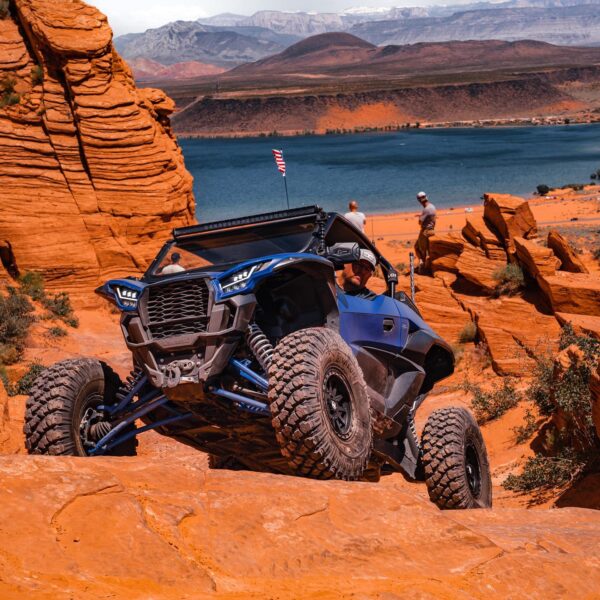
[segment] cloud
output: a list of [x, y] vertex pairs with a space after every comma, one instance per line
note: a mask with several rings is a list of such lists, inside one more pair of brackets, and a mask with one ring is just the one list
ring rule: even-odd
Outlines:
[[182, 20], [192, 21], [210, 14], [199, 2], [182, 0], [177, 1], [127, 0], [87, 0], [104, 13], [108, 18], [115, 35], [145, 31], [150, 28], [158, 27], [173, 21]]

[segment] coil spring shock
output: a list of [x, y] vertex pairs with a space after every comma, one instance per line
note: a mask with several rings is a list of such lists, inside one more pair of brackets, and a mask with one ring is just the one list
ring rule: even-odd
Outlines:
[[144, 371], [140, 368], [136, 367], [127, 377], [126, 381], [123, 382], [116, 394], [116, 404], [120, 403], [133, 389], [144, 375]]
[[270, 341], [257, 324], [251, 324], [248, 329], [247, 336], [247, 344], [256, 359], [265, 372], [267, 372], [270, 365], [274, 349]]

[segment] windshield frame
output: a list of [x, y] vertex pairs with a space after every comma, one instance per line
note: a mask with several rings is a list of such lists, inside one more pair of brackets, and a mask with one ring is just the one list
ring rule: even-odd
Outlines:
[[[312, 231], [308, 233], [306, 242], [299, 249], [278, 252], [247, 258], [189, 269], [175, 275], [182, 276], [198, 273], [222, 273], [232, 268], [236, 265], [259, 260], [264, 256], [273, 256], [279, 254], [299, 253], [308, 252], [314, 246], [318, 220], [315, 215], [303, 215], [283, 220], [248, 224], [217, 230], [208, 231], [170, 238], [163, 246], [142, 277], [142, 281], [149, 282], [163, 281], [167, 276], [157, 274], [156, 271], [171, 251], [175, 249], [185, 249], [185, 242], [191, 243], [209, 238], [232, 235], [249, 230], [254, 230], [261, 227], [269, 228], [281, 226], [285, 224], [312, 225]], [[171, 273], [168, 277], [174, 277]]]

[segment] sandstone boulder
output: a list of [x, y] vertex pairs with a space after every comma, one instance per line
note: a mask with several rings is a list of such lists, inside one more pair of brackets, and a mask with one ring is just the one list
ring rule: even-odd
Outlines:
[[600, 339], [600, 316], [594, 316], [568, 313], [556, 312], [555, 316], [562, 327], [566, 324], [571, 324], [575, 332], [580, 335], [585, 335]]
[[[416, 303], [424, 318], [431, 327], [449, 343], [453, 343], [457, 341], [460, 332], [471, 319], [459, 304], [441, 278], [436, 276], [434, 278], [416, 275]], [[446, 272], [439, 272], [440, 275], [452, 275]]]
[[463, 237], [473, 245], [483, 249], [487, 257], [493, 260], [506, 260], [506, 253], [501, 242], [498, 237], [488, 226], [483, 217], [479, 216], [470, 215], [466, 217], [466, 223], [462, 231]]
[[114, 50], [111, 30], [104, 15], [80, 0], [14, 0], [11, 16], [0, 20], [0, 77], [14, 77], [21, 101], [0, 109], [0, 240], [10, 242], [19, 271], [41, 270], [50, 289], [58, 289], [84, 296], [105, 278], [140, 273], [173, 227], [190, 224], [194, 218], [192, 179], [185, 168], [181, 152], [170, 130], [167, 113], [173, 108], [162, 92], [137, 91], [130, 71]]
[[496, 260], [489, 259], [481, 248], [476, 248], [469, 244], [466, 244], [455, 266], [459, 275], [478, 287], [482, 293], [491, 294], [497, 285], [497, 281], [493, 276], [497, 271], [505, 266], [505, 260], [495, 259]]
[[560, 261], [556, 257], [551, 249], [541, 246], [521, 237], [515, 237], [513, 240], [516, 252], [516, 258], [526, 272], [527, 272], [535, 279], [540, 275], [547, 276], [554, 275], [557, 269], [560, 265]]
[[451, 233], [449, 234], [436, 234], [429, 239], [430, 260], [432, 272], [441, 271], [456, 272], [456, 264], [463, 250], [465, 244], [459, 235]]
[[528, 239], [537, 233], [537, 224], [527, 201], [519, 197], [505, 194], [484, 194], [484, 219], [492, 230], [498, 235], [504, 246], [510, 252], [514, 251], [512, 239], [517, 236]]
[[546, 276], [540, 275], [537, 280], [541, 288], [551, 305], [555, 313], [571, 313], [583, 315], [600, 316], [600, 276], [559, 271], [554, 275]]
[[549, 232], [547, 240], [548, 247], [553, 250], [555, 254], [560, 260], [562, 264], [561, 269], [567, 271], [575, 273], [587, 273], [589, 272], [587, 268], [564, 237], [558, 232], [553, 230]]

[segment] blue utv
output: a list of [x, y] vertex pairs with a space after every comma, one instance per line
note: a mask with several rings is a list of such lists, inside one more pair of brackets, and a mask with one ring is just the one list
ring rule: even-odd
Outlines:
[[[442, 508], [470, 508], [491, 506], [491, 481], [485, 446], [476, 422], [465, 408], [443, 408], [430, 414], [419, 441], [414, 422], [416, 411], [436, 382], [454, 373], [454, 358], [451, 348], [426, 323], [409, 297], [397, 289], [397, 272], [370, 241], [339, 214], [308, 207], [176, 229], [142, 278], [112, 279], [96, 291], [121, 309], [121, 329], [133, 359], [133, 370], [125, 383], [102, 361], [87, 358], [62, 361], [47, 369], [36, 381], [27, 403], [25, 429], [27, 448], [31, 454], [93, 456], [135, 454], [138, 434], [151, 429], [208, 453], [212, 468], [248, 469], [316, 478], [377, 481], [382, 472], [397, 471], [412, 479], [425, 479], [431, 500]], [[364, 298], [346, 293], [336, 284], [336, 271], [359, 259], [362, 250], [372, 251], [388, 287], [385, 293]]]

